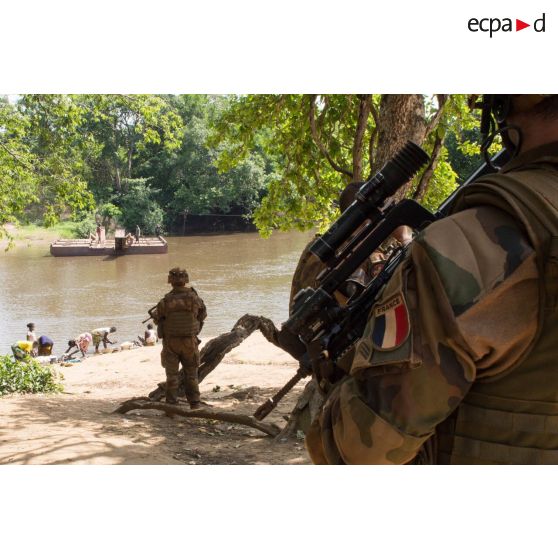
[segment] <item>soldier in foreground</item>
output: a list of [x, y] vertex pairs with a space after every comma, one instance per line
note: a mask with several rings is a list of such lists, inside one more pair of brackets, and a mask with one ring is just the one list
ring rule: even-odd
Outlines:
[[556, 373], [556, 341], [558, 330], [558, 96], [526, 95], [493, 96], [492, 107], [505, 143], [515, 155], [497, 174], [488, 175], [461, 192], [448, 218], [435, 222], [417, 237], [372, 310], [363, 336], [357, 345], [351, 373], [332, 389], [319, 415], [311, 427], [305, 442], [314, 463], [402, 464], [407, 463], [475, 464], [506, 463], [558, 463], [558, 377]]
[[163, 344], [161, 355], [161, 361], [166, 373], [166, 403], [178, 404], [179, 364], [184, 367], [186, 397], [192, 409], [200, 408], [200, 395], [198, 383], [199, 352], [198, 347], [199, 341], [197, 337], [203, 326], [204, 321], [207, 316], [205, 304], [194, 289], [187, 285], [189, 278], [187, 273], [184, 269], [174, 268], [169, 271], [168, 282], [174, 287], [164, 298], [160, 300], [153, 315], [157, 328], [157, 333]]

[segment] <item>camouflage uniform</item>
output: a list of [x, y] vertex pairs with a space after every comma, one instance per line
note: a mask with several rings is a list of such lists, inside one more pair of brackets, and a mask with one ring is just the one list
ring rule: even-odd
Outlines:
[[292, 278], [289, 302], [289, 316], [293, 311], [293, 300], [297, 293], [304, 288], [309, 287], [316, 288], [317, 284], [316, 277], [325, 269], [325, 265], [320, 261], [318, 257], [311, 253], [309, 249], [318, 236], [317, 234], [312, 241], [308, 243], [301, 254]]
[[333, 389], [305, 441], [314, 463], [406, 464], [413, 463], [558, 463], [558, 377], [556, 371], [558, 324], [558, 143], [540, 147], [513, 159], [498, 175], [489, 175], [462, 193], [451, 216], [431, 225], [415, 239], [405, 260], [385, 288], [372, 311], [362, 339], [358, 344], [350, 375]]
[[[292, 315], [294, 308], [294, 298], [299, 291], [308, 287], [317, 288], [319, 284], [317, 277], [327, 266], [309, 250], [318, 234], [314, 239], [306, 245], [300, 257], [292, 279], [289, 303], [289, 315]], [[302, 396], [298, 399], [297, 406], [298, 417], [296, 426], [305, 433], [308, 429], [316, 411], [323, 404], [323, 397], [312, 377], [306, 386]], [[374, 267], [378, 264], [377, 260], [370, 259], [350, 277], [353, 282], [365, 285], [373, 275]], [[348, 371], [354, 353], [348, 352], [345, 356], [342, 363], [337, 363]], [[336, 291], [334, 295], [340, 304], [345, 304], [348, 294]]]
[[172, 290], [158, 303], [155, 314], [159, 337], [162, 337], [163, 348], [161, 354], [161, 362], [166, 371], [167, 381], [167, 391], [166, 396], [167, 402], [176, 402], [179, 380], [179, 366], [181, 363], [184, 369], [186, 398], [192, 407], [200, 403], [200, 395], [198, 383], [199, 352], [197, 335], [200, 331], [207, 314], [205, 304], [192, 287], [186, 286], [173, 286]]

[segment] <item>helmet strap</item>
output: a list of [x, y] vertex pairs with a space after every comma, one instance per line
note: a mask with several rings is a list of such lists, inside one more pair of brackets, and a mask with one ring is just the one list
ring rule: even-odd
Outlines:
[[[520, 128], [514, 125], [508, 125], [496, 128], [494, 121], [492, 121], [492, 131], [483, 141], [481, 148], [481, 152], [487, 164], [494, 172], [498, 172], [501, 167], [498, 167], [493, 164], [490, 157], [489, 150], [496, 136], [501, 135], [503, 143], [506, 149], [512, 153], [511, 158], [517, 156], [520, 150], [522, 142], [522, 133]], [[508, 132], [511, 130], [515, 130], [518, 136], [518, 140], [517, 144], [512, 142]]]

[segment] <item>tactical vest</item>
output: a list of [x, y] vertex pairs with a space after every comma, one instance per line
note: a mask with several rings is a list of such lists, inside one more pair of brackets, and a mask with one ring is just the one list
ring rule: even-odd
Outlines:
[[443, 464], [558, 464], [558, 157], [538, 157], [533, 163], [517, 167], [509, 174], [489, 175], [480, 183], [464, 190], [454, 206], [454, 212], [469, 207], [492, 205], [506, 211], [522, 224], [535, 251], [539, 276], [539, 309], [536, 335], [520, 360], [514, 367], [496, 376], [478, 379], [451, 417], [438, 427], [436, 434], [436, 462]]
[[200, 325], [197, 318], [200, 308], [197, 295], [191, 288], [183, 292], [167, 294], [164, 299], [165, 305], [165, 318], [163, 322], [163, 328], [164, 338], [173, 337], [187, 337], [199, 334]]

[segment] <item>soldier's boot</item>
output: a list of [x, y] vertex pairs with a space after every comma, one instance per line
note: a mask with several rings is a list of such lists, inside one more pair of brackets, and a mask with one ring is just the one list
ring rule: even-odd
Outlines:
[[193, 410], [201, 408], [200, 397], [197, 375], [197, 367], [185, 367], [184, 372], [184, 384], [186, 396], [191, 409]]
[[171, 404], [177, 404], [179, 403], [176, 390], [172, 390], [167, 387], [166, 394], [166, 400], [165, 398], [166, 403]]

